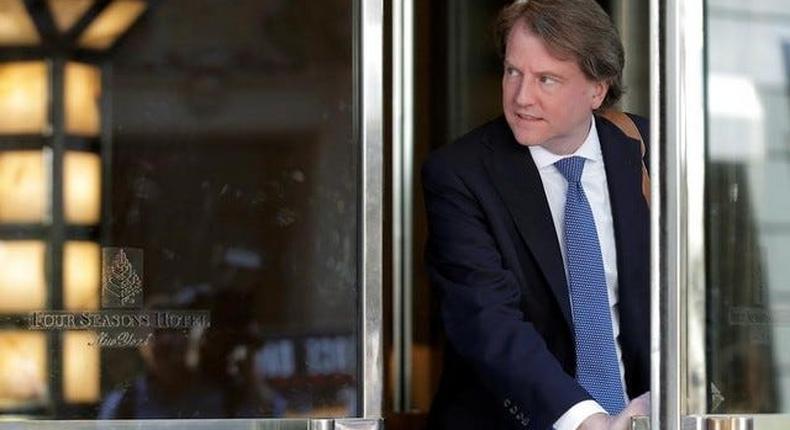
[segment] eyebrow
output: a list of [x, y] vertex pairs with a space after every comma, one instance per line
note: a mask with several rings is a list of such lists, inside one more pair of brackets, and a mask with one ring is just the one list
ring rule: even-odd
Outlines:
[[548, 76], [560, 81], [564, 81], [566, 78], [562, 75], [555, 72], [545, 71], [540, 71], [536, 73], [541, 76]]
[[[550, 76], [559, 80], [565, 80], [566, 78], [564, 75], [554, 71], [544, 70], [539, 70], [533, 74], [539, 75], [543, 75]], [[506, 68], [510, 67], [511, 68], [521, 71], [521, 70], [505, 59], [503, 62], [503, 66]]]

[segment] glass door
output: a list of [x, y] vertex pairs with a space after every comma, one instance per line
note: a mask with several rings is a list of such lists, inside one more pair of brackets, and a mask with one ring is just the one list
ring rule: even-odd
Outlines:
[[654, 171], [662, 175], [655, 185], [661, 197], [654, 207], [654, 285], [654, 428], [734, 428], [775, 429], [790, 427], [790, 231], [790, 7], [790, 3], [780, 0], [745, 2], [723, 0], [685, 1], [653, 2], [654, 45], [656, 57], [654, 61], [653, 114], [662, 145], [655, 148]]
[[383, 9], [381, 0], [280, 1], [228, 0], [0, 0], [0, 403], [0, 428], [96, 428], [94, 421], [117, 420], [112, 428], [342, 428], [346, 424], [365, 429], [380, 427], [382, 382], [381, 293], [383, 131]]
[[708, 342], [706, 373], [712, 391], [708, 409], [712, 413], [790, 413], [790, 250], [790, 4], [785, 1], [736, 2], [720, 0], [708, 0], [706, 4], [707, 46], [707, 65], [705, 74], [707, 85], [706, 123], [708, 128], [706, 158], [706, 196], [707, 306], [706, 331]]

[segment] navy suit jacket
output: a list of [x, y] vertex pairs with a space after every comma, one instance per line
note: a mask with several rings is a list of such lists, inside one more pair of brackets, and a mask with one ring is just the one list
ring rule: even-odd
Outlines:
[[[439, 296], [442, 324], [447, 338], [442, 378], [429, 415], [429, 429], [547, 429], [575, 403], [592, 398], [574, 379], [576, 363], [571, 311], [563, 261], [542, 180], [527, 147], [517, 143], [504, 117], [500, 117], [432, 153], [423, 166], [422, 175], [429, 229], [426, 257], [431, 283]], [[639, 141], [631, 139], [606, 119], [596, 117], [610, 196], [617, 254], [620, 327], [619, 340], [622, 350], [628, 396], [633, 398], [649, 390], [650, 301], [649, 292], [649, 209], [641, 191], [641, 153]], [[632, 116], [646, 141], [649, 126], [645, 119]]]

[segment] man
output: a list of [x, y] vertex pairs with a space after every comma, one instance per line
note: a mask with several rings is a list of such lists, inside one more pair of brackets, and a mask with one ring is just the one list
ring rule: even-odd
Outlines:
[[[606, 429], [627, 428], [631, 416], [649, 413], [649, 209], [641, 188], [643, 163], [640, 143], [597, 114], [611, 107], [622, 94], [623, 47], [608, 15], [592, 0], [520, 0], [502, 10], [499, 21], [503, 54], [502, 100], [504, 116], [478, 128], [452, 144], [435, 151], [423, 167], [423, 180], [429, 223], [427, 261], [432, 284], [440, 296], [442, 322], [447, 335], [443, 377], [430, 414], [429, 429]], [[632, 117], [645, 138], [648, 130], [645, 119]]]

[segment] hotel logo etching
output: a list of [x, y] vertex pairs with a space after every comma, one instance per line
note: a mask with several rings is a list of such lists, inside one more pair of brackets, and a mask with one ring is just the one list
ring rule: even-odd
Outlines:
[[103, 248], [102, 253], [102, 284], [101, 297], [102, 309], [97, 311], [38, 311], [30, 314], [28, 324], [31, 330], [91, 330], [97, 333], [92, 345], [117, 348], [142, 346], [150, 342], [154, 335], [154, 330], [181, 330], [204, 329], [210, 326], [210, 312], [205, 310], [185, 310], [143, 309], [142, 250], [131, 248]]
[[[123, 248], [115, 248], [116, 252], [111, 248], [105, 248], [103, 251], [103, 262], [109, 256], [110, 264], [102, 264], [102, 308], [136, 308], [142, 304], [143, 298], [142, 281]], [[143, 259], [139, 257], [140, 261]]]

